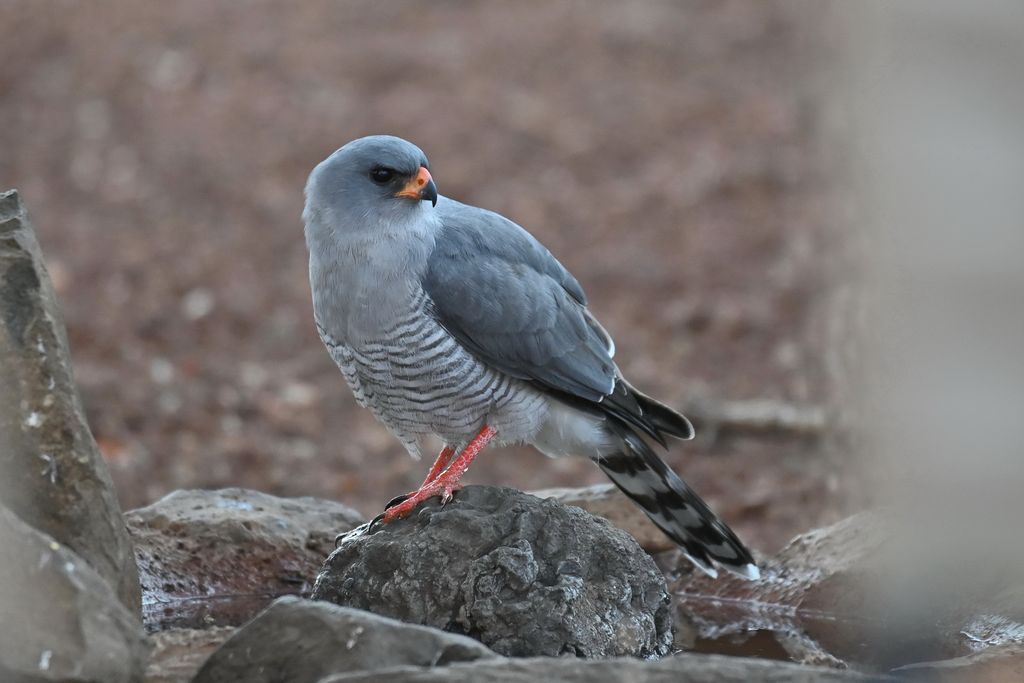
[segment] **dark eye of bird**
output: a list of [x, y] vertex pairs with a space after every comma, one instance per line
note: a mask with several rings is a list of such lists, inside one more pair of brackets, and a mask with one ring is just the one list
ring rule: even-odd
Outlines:
[[370, 171], [370, 177], [372, 181], [378, 184], [385, 184], [392, 180], [395, 174], [395, 172], [391, 169], [379, 167]]

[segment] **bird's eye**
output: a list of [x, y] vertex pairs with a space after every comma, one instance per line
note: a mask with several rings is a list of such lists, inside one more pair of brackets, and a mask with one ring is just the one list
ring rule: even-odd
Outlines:
[[394, 171], [390, 169], [377, 167], [370, 171], [370, 177], [373, 182], [383, 185], [391, 181], [394, 176]]

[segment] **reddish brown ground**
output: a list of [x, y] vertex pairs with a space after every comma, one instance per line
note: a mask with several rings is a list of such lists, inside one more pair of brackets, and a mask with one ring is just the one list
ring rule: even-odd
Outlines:
[[[10, 0], [0, 7], [0, 187], [18, 186], [30, 208], [66, 311], [70, 339], [88, 414], [127, 508], [144, 504], [177, 487], [241, 485], [280, 494], [327, 496], [375, 513], [385, 501], [419, 482], [428, 464], [411, 462], [394, 440], [356, 405], [313, 331], [301, 224], [302, 189], [308, 169], [345, 141], [367, 133], [388, 132], [411, 138], [426, 150], [442, 193], [504, 213], [535, 232], [585, 284], [596, 312], [618, 340], [620, 366], [637, 385], [676, 405], [700, 396], [821, 402], [825, 388], [821, 303], [826, 225], [820, 172], [813, 149], [815, 108], [804, 87], [819, 56], [806, 36], [816, 33], [810, 5], [762, 1], [433, 3], [224, 1], [68, 3]], [[724, 436], [675, 447], [668, 458], [756, 548], [772, 549], [793, 533], [836, 516], [835, 471], [820, 443], [788, 437]], [[600, 482], [601, 474], [585, 460], [549, 461], [528, 450], [487, 452], [470, 472], [470, 481], [530, 488]]]

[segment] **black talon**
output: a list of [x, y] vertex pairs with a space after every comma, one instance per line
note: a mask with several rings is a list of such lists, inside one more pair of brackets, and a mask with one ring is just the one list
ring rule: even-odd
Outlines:
[[402, 494], [397, 496], [390, 501], [385, 505], [385, 510], [389, 509], [395, 506], [400, 504], [409, 498], [411, 494]]
[[366, 533], [371, 534], [375, 532], [375, 527], [382, 522], [384, 517], [384, 513], [381, 513], [372, 519], [367, 526]]

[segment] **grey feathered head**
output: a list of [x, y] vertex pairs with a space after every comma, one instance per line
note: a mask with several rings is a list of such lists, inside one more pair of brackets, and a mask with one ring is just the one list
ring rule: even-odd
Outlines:
[[429, 209], [424, 200], [436, 205], [438, 197], [436, 187], [429, 172], [429, 163], [424, 153], [416, 146], [398, 137], [377, 135], [357, 139], [343, 146], [314, 168], [306, 185], [306, 206], [303, 216], [307, 224], [330, 224], [350, 230], [372, 229], [378, 221], [391, 222], [406, 219], [415, 212]]

